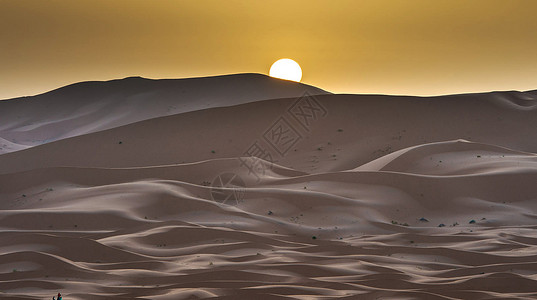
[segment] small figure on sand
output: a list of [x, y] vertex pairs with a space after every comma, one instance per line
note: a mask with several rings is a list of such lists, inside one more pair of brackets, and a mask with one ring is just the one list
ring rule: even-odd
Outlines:
[[61, 292], [60, 294], [59, 292], [57, 296], [59, 298], [56, 299], [53, 295], [53, 300], [62, 300]]

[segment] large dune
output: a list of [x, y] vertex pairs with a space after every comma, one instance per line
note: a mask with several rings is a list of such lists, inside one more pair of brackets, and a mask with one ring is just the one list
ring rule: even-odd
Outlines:
[[260, 74], [237, 74], [221, 76], [196, 78], [154, 80], [137, 77], [101, 82], [84, 82], [71, 85], [36, 96], [19, 98], [0, 101], [0, 154], [14, 151], [66, 138], [98, 131], [157, 117], [170, 115], [214, 107], [228, 106], [268, 99], [288, 97], [297, 97], [307, 92], [314, 95], [328, 93], [320, 89], [303, 84], [279, 80]]
[[[271, 99], [262, 98], [246, 79], [241, 90], [241, 77], [233, 77], [237, 84], [232, 90], [213, 92], [218, 98], [207, 98], [210, 107], [195, 106], [169, 116], [142, 112], [147, 106], [130, 105], [128, 114], [145, 117], [123, 119], [109, 128], [100, 126], [100, 114], [89, 114], [83, 123], [68, 122], [77, 134], [58, 134], [59, 140], [0, 155], [0, 297], [12, 299], [45, 299], [61, 291], [65, 299], [335, 299], [533, 299], [537, 298], [537, 92], [502, 92], [434, 97], [404, 97], [364, 95], [331, 95], [318, 90], [317, 96], [285, 96], [286, 82], [270, 91]], [[54, 123], [55, 117], [47, 112], [38, 116]], [[99, 130], [82, 130], [84, 122]], [[228, 100], [238, 94], [244, 95], [240, 101]], [[118, 90], [130, 94], [130, 86]], [[2, 122], [2, 128], [16, 128]]]

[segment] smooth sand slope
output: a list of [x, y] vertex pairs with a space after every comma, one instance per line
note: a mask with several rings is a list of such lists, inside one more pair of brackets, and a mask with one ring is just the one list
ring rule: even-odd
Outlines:
[[328, 95], [249, 101], [233, 106], [212, 108], [159, 117], [57, 141], [0, 156], [0, 297], [15, 299], [47, 299], [60, 290], [66, 299], [388, 299], [536, 299], [537, 291], [537, 92], [507, 92], [425, 98], [355, 95]]
[[0, 101], [0, 154], [15, 151], [61, 139], [98, 131], [157, 117], [214, 107], [228, 106], [268, 99], [299, 96], [306, 92], [315, 95], [328, 93], [320, 89], [303, 84], [279, 80], [260, 74], [236, 74], [231, 75], [197, 78], [154, 80], [137, 77], [101, 82], [84, 82], [71, 85], [40, 95]]

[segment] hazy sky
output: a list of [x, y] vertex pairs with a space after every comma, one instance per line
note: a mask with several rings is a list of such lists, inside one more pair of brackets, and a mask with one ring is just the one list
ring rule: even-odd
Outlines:
[[133, 76], [153, 78], [177, 78], [246, 72], [267, 73], [274, 60], [286, 57], [296, 60], [303, 69], [303, 82], [337, 93], [374, 93], [423, 95], [496, 90], [520, 90], [537, 89], [537, 1], [499, 0], [412, 0], [252, 1], [215, 1], [59, 0], [0, 0], [0, 99], [36, 94], [71, 83], [89, 80], [104, 80]]

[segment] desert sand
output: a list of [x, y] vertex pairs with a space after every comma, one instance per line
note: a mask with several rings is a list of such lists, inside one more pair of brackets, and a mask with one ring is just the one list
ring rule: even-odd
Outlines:
[[8, 299], [49, 299], [60, 291], [65, 299], [537, 299], [537, 91], [470, 94], [427, 97], [333, 94], [312, 86], [269, 78], [256, 73], [178, 80], [151, 80], [139, 78], [76, 84], [37, 96], [0, 101], [0, 254], [0, 297]]

